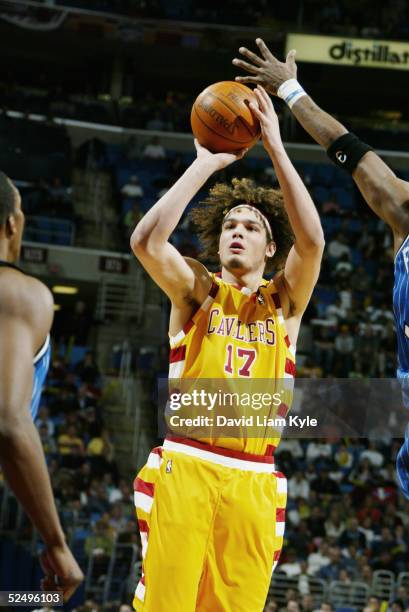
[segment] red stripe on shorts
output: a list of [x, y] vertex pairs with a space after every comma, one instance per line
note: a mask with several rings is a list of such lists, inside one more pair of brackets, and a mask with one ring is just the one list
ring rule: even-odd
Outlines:
[[149, 534], [149, 527], [147, 521], [143, 520], [138, 520], [138, 525], [140, 532]]
[[265, 453], [266, 456], [273, 456], [276, 449], [276, 446], [270, 444], [268, 445], [267, 445]]
[[249, 461], [263, 463], [274, 463], [274, 457], [271, 456], [251, 454], [243, 452], [206, 444], [191, 439], [179, 437], [167, 434], [166, 439], [170, 441], [178, 443], [197, 448], [204, 451], [228, 457]]
[[285, 369], [285, 373], [290, 374], [293, 376], [295, 376], [296, 372], [296, 367], [294, 362], [288, 358], [286, 358]]
[[289, 408], [285, 403], [281, 403], [277, 410], [277, 415], [281, 417], [285, 417], [287, 415]]
[[276, 522], [285, 522], [285, 508], [277, 508], [276, 511]]

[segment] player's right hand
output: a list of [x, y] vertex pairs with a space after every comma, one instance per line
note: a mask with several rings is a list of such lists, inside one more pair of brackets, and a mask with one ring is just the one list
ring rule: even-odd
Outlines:
[[295, 50], [291, 50], [287, 55], [285, 62], [280, 62], [270, 51], [262, 39], [257, 38], [256, 43], [261, 54], [261, 57], [244, 47], [240, 47], [239, 51], [248, 61], [237, 58], [233, 59], [232, 63], [236, 66], [245, 70], [253, 76], [239, 76], [234, 79], [241, 83], [256, 84], [260, 84], [271, 94], [276, 95], [279, 88], [284, 82], [297, 76], [297, 66], [295, 62]]
[[64, 602], [68, 601], [83, 580], [84, 576], [78, 564], [65, 542], [63, 545], [46, 547], [40, 557], [40, 563], [45, 575], [41, 583], [41, 588], [46, 591], [58, 591], [63, 592]]
[[224, 168], [236, 161], [242, 158], [247, 152], [248, 148], [242, 149], [233, 153], [213, 153], [204, 147], [195, 139], [194, 142], [197, 153], [197, 160], [207, 161], [215, 166], [215, 170], [219, 170]]

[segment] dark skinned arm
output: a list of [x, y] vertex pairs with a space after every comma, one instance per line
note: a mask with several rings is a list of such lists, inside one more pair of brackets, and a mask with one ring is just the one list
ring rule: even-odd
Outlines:
[[[363, 156], [352, 175], [365, 200], [374, 212], [392, 228], [395, 241], [395, 250], [397, 250], [409, 232], [409, 214], [407, 205], [409, 201], [409, 184], [399, 179], [377, 154], [371, 151]], [[297, 78], [297, 69], [294, 50], [289, 52], [285, 62], [280, 62], [269, 50], [261, 39], [257, 39], [256, 43], [260, 52], [259, 56], [242, 46], [239, 50], [247, 61], [235, 58], [233, 64], [245, 70], [252, 76], [236, 77], [237, 82], [260, 84], [267, 90], [275, 96], [281, 84], [290, 79]], [[338, 138], [347, 132], [345, 126], [319, 107], [307, 94], [300, 98], [290, 109], [298, 121], [317, 143], [326, 149]]]

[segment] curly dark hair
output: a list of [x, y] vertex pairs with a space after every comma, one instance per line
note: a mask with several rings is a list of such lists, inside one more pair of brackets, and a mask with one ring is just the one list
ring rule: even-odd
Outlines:
[[219, 262], [218, 253], [218, 246], [224, 218], [228, 211], [241, 204], [245, 204], [253, 206], [261, 212], [269, 221], [277, 248], [274, 257], [268, 260], [265, 271], [280, 270], [284, 265], [290, 249], [294, 241], [294, 237], [285, 208], [282, 194], [280, 190], [256, 186], [252, 180], [245, 178], [241, 179], [233, 178], [231, 184], [223, 183], [217, 183], [211, 188], [207, 197], [199, 205], [190, 211], [189, 216], [197, 230], [202, 247], [199, 257], [205, 261], [214, 263]]

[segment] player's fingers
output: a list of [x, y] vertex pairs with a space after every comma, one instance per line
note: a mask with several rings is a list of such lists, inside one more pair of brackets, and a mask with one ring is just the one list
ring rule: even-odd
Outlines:
[[243, 76], [237, 76], [234, 81], [243, 83], [258, 84], [259, 82], [259, 77]]
[[256, 54], [245, 47], [239, 47], [239, 52], [258, 66], [261, 66], [264, 62], [264, 60], [257, 55]]
[[257, 118], [257, 119], [261, 120], [263, 117], [263, 115], [260, 109], [254, 102], [250, 102], [249, 105], [249, 106], [251, 110]]
[[289, 51], [286, 58], [286, 63], [293, 64], [295, 64], [295, 59], [296, 51], [297, 50], [293, 49]]
[[257, 88], [254, 89], [254, 93], [258, 103], [258, 108], [261, 113], [264, 113], [266, 110], [266, 105], [265, 100], [264, 100], [260, 91], [257, 86]]
[[253, 74], [257, 74], [259, 69], [251, 64], [248, 63], [238, 58], [234, 58], [232, 61], [233, 64], [238, 67], [248, 71], [249, 72]]
[[43, 551], [41, 555], [40, 556], [40, 564], [43, 571], [46, 575], [53, 575], [53, 569], [49, 561], [46, 551]]
[[267, 46], [261, 38], [256, 38], [256, 43], [265, 60], [272, 61], [278, 61], [270, 51]]

